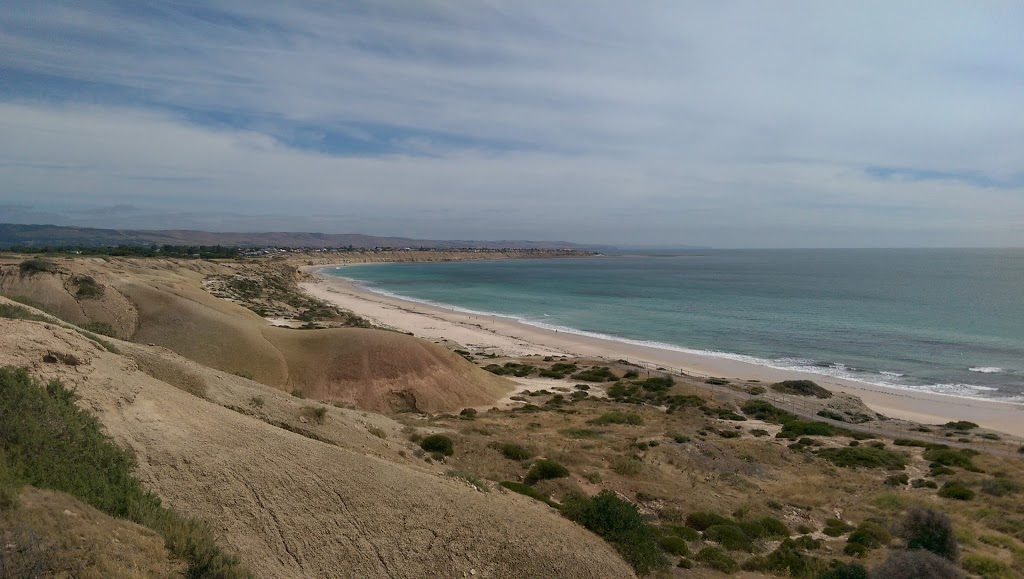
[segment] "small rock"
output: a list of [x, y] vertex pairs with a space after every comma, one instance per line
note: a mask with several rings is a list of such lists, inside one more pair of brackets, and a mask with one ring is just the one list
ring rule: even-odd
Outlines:
[[475, 569], [471, 569], [469, 574], [474, 576], [476, 575], [476, 571]]

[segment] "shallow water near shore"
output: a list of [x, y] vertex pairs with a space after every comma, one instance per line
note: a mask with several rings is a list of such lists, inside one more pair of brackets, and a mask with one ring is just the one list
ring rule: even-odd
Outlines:
[[927, 250], [710, 250], [672, 254], [612, 256], [608, 257], [366, 265], [324, 269], [324, 273], [353, 280], [370, 290], [473, 312], [506, 316], [536, 326], [721, 357], [888, 386], [978, 398], [1024, 401], [1024, 250], [984, 249]]

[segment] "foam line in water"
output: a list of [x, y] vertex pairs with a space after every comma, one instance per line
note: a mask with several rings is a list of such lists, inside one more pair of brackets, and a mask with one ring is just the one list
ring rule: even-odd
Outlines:
[[[597, 339], [694, 355], [725, 359], [780, 370], [813, 374], [887, 388], [928, 393], [981, 401], [1013, 403], [1024, 402], [1024, 395], [1009, 397], [995, 397], [978, 395], [983, 392], [998, 392], [999, 388], [961, 383], [909, 384], [891, 379], [905, 377], [901, 372], [877, 371], [883, 378], [871, 377], [865, 373], [841, 363], [826, 363], [804, 358], [782, 358], [774, 360], [749, 355], [713, 350], [688, 348], [662, 342], [632, 339], [534, 320], [528, 317], [477, 310], [405, 295], [381, 289], [371, 282], [341, 276], [335, 273], [333, 277], [339, 277], [373, 293], [393, 298], [473, 315], [503, 318], [542, 329], [583, 336]], [[990, 371], [995, 368], [983, 368]]]

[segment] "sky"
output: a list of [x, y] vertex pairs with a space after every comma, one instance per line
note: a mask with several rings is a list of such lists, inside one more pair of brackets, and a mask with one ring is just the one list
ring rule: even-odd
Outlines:
[[0, 222], [222, 231], [310, 231], [402, 236], [425, 239], [534, 239], [637, 246], [816, 247], [1024, 246], [1024, 4], [1019, 2], [871, 1], [742, 2], [557, 0], [187, 1], [6, 0], [0, 16]]

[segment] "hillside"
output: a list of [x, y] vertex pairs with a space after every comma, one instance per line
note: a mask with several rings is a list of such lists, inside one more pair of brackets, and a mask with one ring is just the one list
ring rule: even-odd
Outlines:
[[[51, 260], [55, 271], [22, 272], [19, 259], [0, 263], [0, 294], [16, 297], [90, 330], [140, 343], [161, 346], [207, 366], [325, 402], [340, 402], [379, 412], [414, 410], [437, 412], [456, 412], [467, 406], [481, 406], [495, 402], [511, 391], [511, 383], [481, 370], [445, 348], [396, 332], [330, 326], [315, 332], [272, 326], [270, 322], [236, 300], [218, 298], [204, 289], [204, 281], [219, 277], [231, 278], [243, 270], [256, 280], [278, 275], [284, 285], [301, 276], [293, 266], [258, 264], [253, 271], [240, 264], [199, 261], [80, 258]], [[339, 313], [341, 326], [350, 323]], [[302, 302], [299, 306], [315, 308], [319, 306]], [[92, 289], [80, 296], [83, 285]]]
[[0, 224], [0, 248], [17, 246], [40, 247], [68, 245], [90, 246], [145, 245], [215, 245], [239, 247], [372, 248], [376, 247], [449, 249], [456, 248], [495, 249], [515, 248], [526, 249], [563, 249], [586, 250], [608, 249], [607, 246], [584, 245], [561, 241], [503, 240], [431, 240], [357, 234], [338, 234], [295, 232], [211, 232], [191, 230], [145, 230], [105, 229], [50, 225]]
[[[605, 543], [530, 499], [500, 492], [483, 493], [461, 480], [444, 476], [414, 458], [401, 458], [392, 440], [399, 427], [381, 418], [372, 419], [379, 434], [370, 434], [358, 413], [326, 406], [321, 426], [309, 426], [321, 439], [344, 438], [344, 446], [314, 439], [268, 423], [264, 418], [224, 407], [251, 408], [253, 399], [261, 399], [268, 412], [286, 412], [298, 419], [308, 403], [239, 377], [181, 362], [206, 383], [211, 398], [228, 397], [221, 405], [186, 392], [144, 373], [131, 358], [108, 352], [74, 331], [41, 322], [0, 319], [0, 366], [28, 367], [39, 380], [60, 379], [79, 394], [82, 406], [94, 411], [115, 441], [133, 450], [138, 460], [138, 476], [170, 506], [183, 513], [209, 521], [229, 551], [236, 554], [260, 577], [398, 576], [460, 576], [465, 573], [486, 577], [572, 577], [629, 576], [632, 572]], [[49, 351], [74, 355], [75, 364], [41, 362]], [[176, 364], [174, 356], [149, 347], [127, 345]]]

